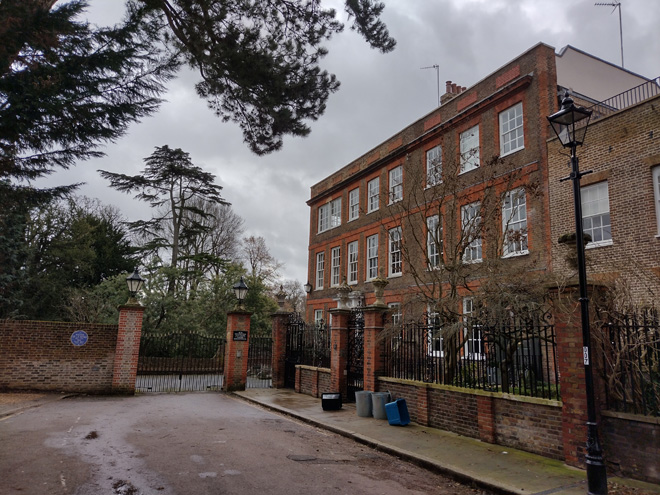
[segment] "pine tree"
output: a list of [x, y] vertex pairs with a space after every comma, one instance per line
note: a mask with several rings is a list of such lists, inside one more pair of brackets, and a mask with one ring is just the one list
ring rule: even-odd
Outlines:
[[[142, 220], [130, 223], [130, 228], [146, 240], [145, 250], [156, 251], [168, 249], [172, 268], [177, 268], [181, 244], [189, 237], [194, 237], [202, 232], [207, 232], [211, 227], [203, 222], [212, 212], [200, 208], [200, 200], [213, 204], [228, 204], [221, 197], [222, 186], [214, 184], [215, 176], [194, 165], [188, 153], [180, 149], [172, 149], [166, 145], [155, 149], [150, 156], [144, 159], [146, 166], [142, 173], [132, 176], [104, 171], [99, 171], [104, 178], [109, 180], [112, 187], [122, 192], [135, 193], [136, 199], [147, 202], [154, 210], [154, 216], [148, 220]], [[175, 290], [175, 278], [170, 278], [168, 293]]]
[[[111, 28], [96, 28], [78, 20], [87, 2], [76, 0], [51, 8], [48, 1], [3, 0], [0, 4], [0, 179], [1, 193], [8, 193], [9, 188], [19, 192], [18, 181], [29, 181], [50, 173], [58, 167], [68, 168], [78, 161], [101, 155], [98, 145], [113, 141], [123, 134], [130, 124], [155, 111], [161, 101], [158, 96], [164, 89], [164, 83], [173, 73], [177, 62], [156, 43], [156, 25], [144, 13], [134, 9], [129, 12], [123, 25]], [[23, 193], [36, 193], [28, 188]]]

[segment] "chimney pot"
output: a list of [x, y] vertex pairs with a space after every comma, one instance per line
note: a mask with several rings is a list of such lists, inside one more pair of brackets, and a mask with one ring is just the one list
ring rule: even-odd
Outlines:
[[451, 93], [452, 82], [449, 80], [450, 81], [446, 81], [446, 93]]
[[451, 88], [452, 91], [450, 91], [454, 94], [457, 94], [457, 87], [456, 83], [452, 83]]

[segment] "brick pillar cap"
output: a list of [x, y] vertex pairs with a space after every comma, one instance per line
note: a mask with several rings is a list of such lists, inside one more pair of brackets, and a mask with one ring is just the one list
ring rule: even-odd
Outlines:
[[236, 309], [238, 310], [228, 311], [227, 314], [230, 315], [246, 315], [250, 316], [254, 313], [249, 311], [244, 310], [240, 310]]
[[349, 314], [351, 311], [351, 309], [344, 309], [336, 308], [336, 307], [328, 310], [329, 313], [334, 314], [340, 314], [344, 313], [345, 314]]
[[130, 303], [125, 304], [122, 304], [117, 307], [119, 311], [126, 309], [141, 311], [145, 311], [145, 307], [143, 306], [139, 303]]

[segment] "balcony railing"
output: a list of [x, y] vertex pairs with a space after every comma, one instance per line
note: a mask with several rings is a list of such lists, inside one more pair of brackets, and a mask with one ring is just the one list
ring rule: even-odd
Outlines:
[[660, 94], [660, 77], [658, 77], [605, 100], [590, 106], [587, 108], [593, 111], [591, 121], [604, 117], [621, 110], [629, 107]]

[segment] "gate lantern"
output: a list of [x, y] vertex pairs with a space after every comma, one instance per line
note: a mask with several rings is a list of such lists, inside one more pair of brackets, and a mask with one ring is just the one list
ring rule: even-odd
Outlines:
[[241, 276], [240, 281], [233, 285], [233, 289], [236, 297], [238, 301], [238, 309], [244, 309], [243, 303], [247, 293], [249, 289], [247, 285], [246, 285], [244, 281], [243, 276]]
[[126, 278], [127, 283], [129, 292], [129, 297], [128, 304], [136, 304], [137, 302], [136, 298], [137, 294], [142, 287], [145, 281], [138, 273], [138, 268], [136, 267], [132, 275]]

